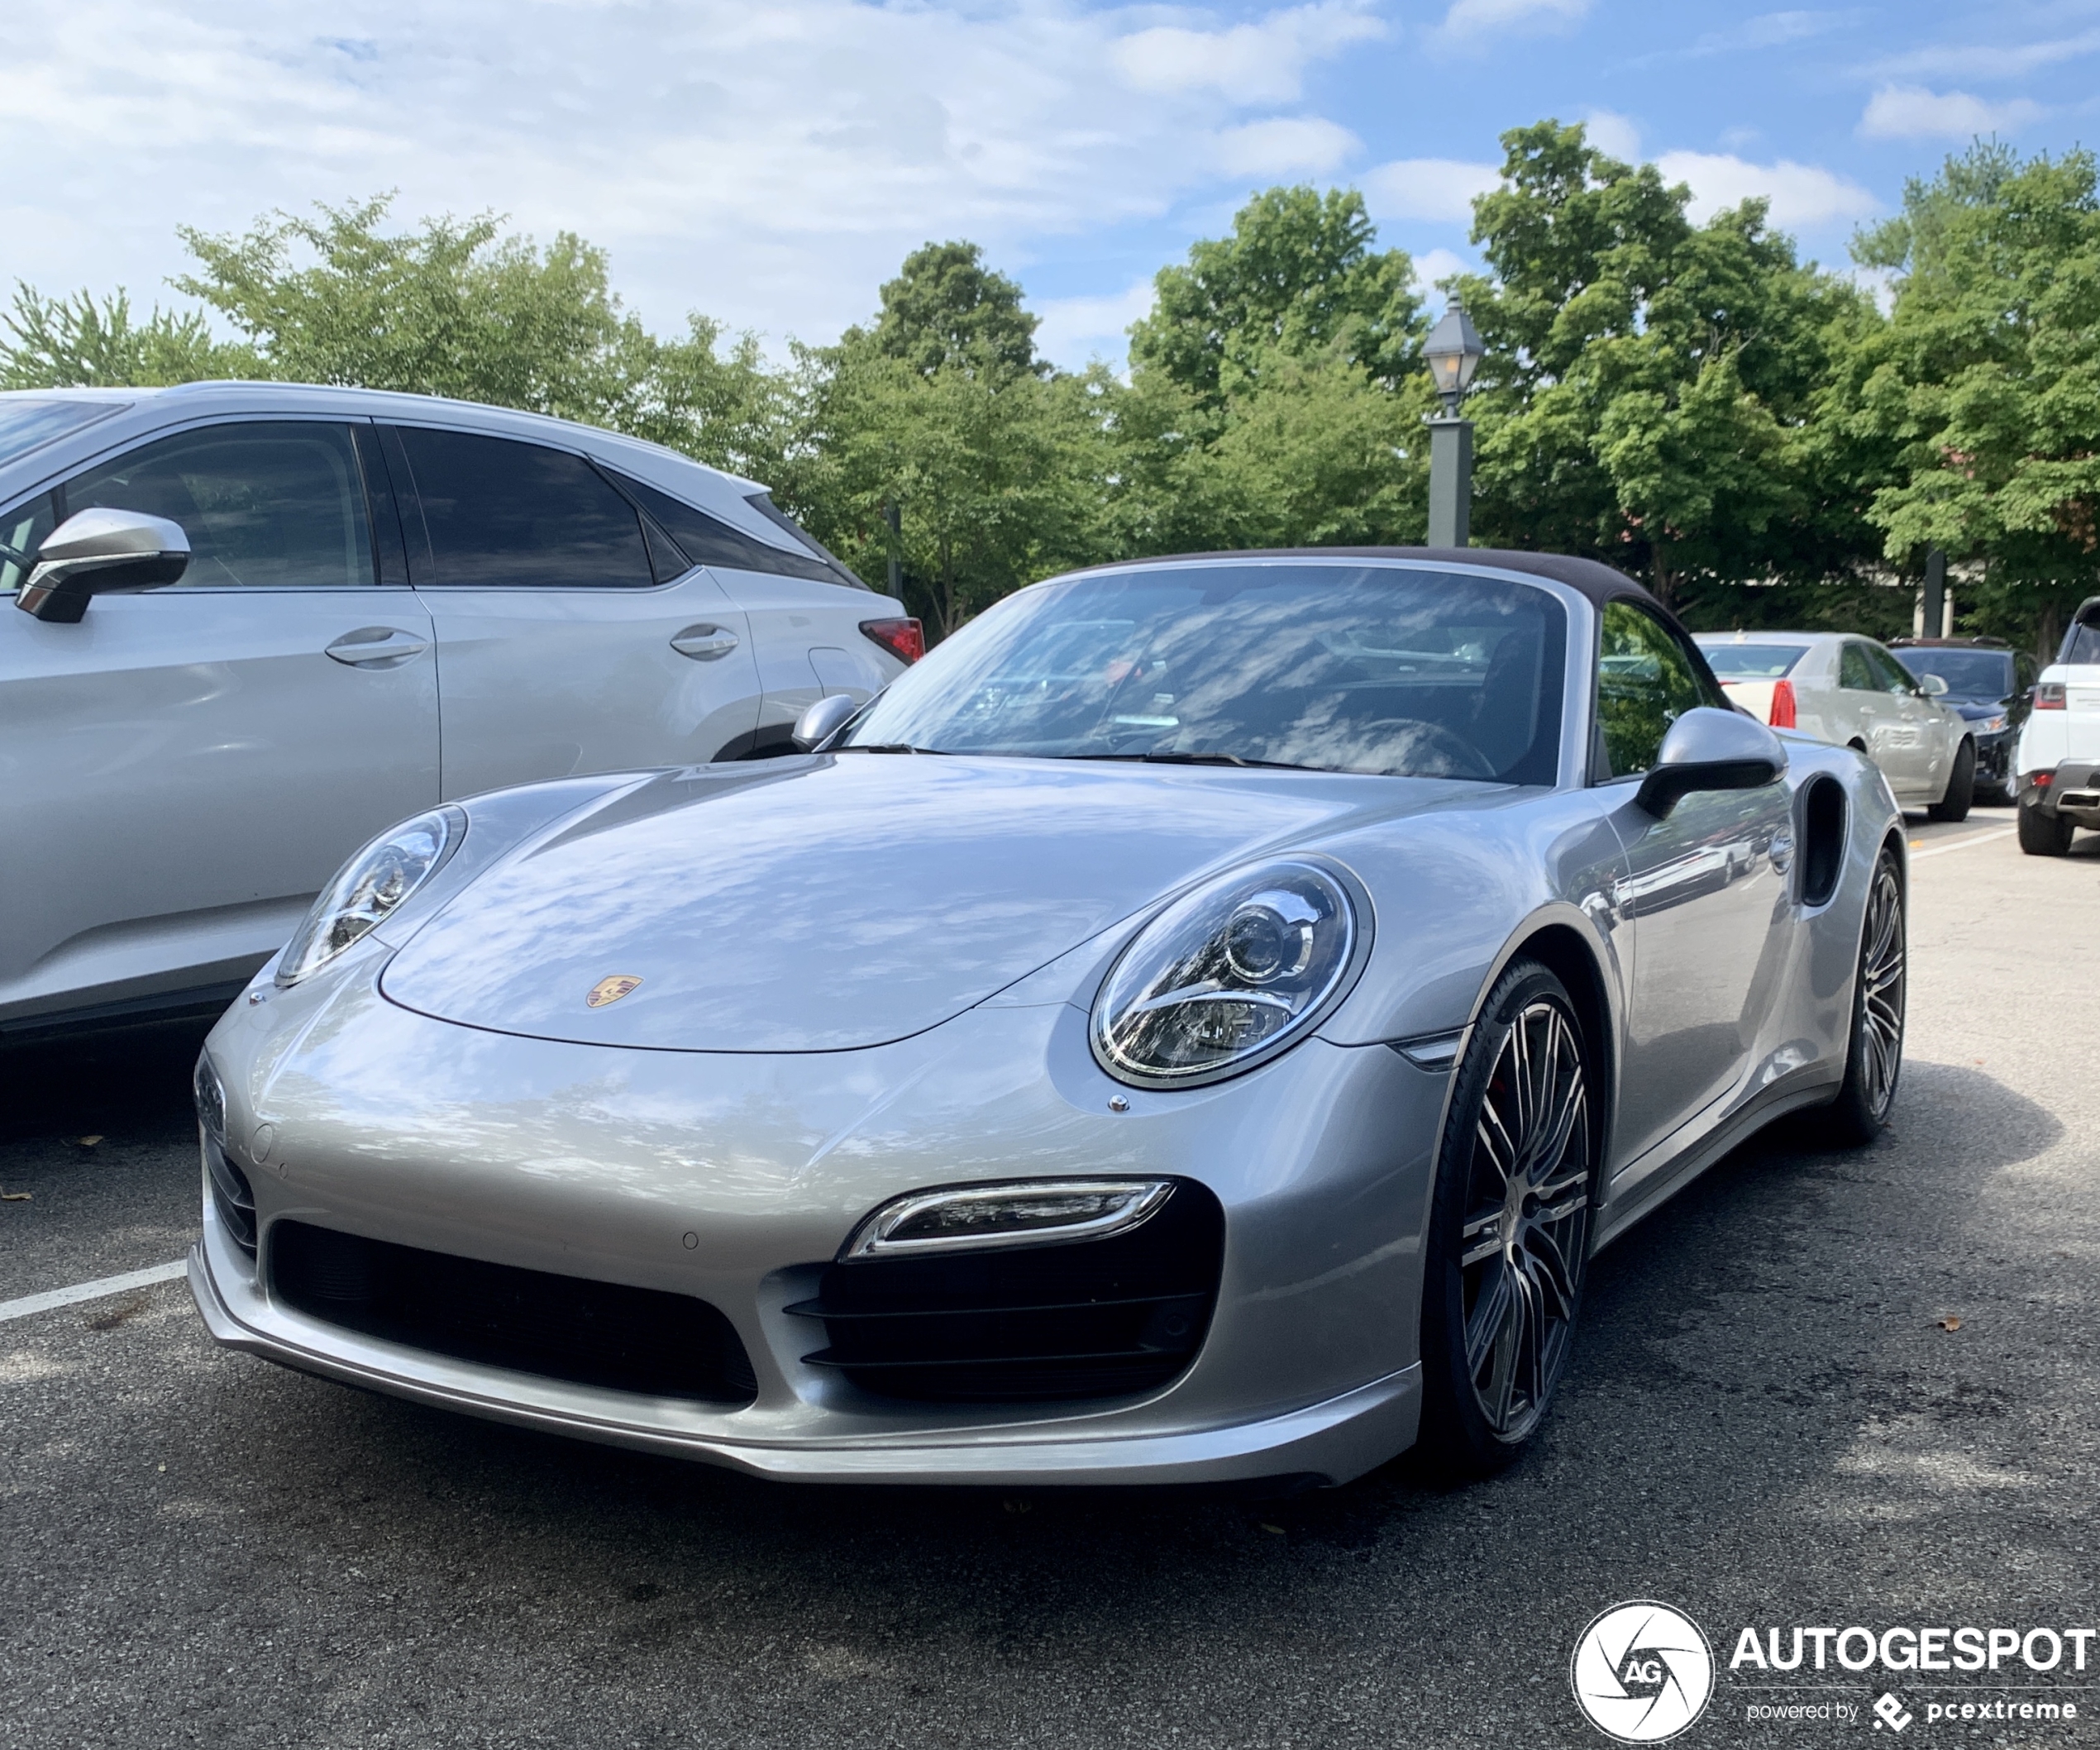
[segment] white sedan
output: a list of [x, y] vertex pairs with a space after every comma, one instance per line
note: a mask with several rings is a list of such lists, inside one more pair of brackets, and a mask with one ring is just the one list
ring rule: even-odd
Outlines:
[[1851, 746], [1875, 761], [1902, 808], [1925, 810], [1935, 820], [1959, 821], [1971, 807], [1976, 753], [1971, 731], [1959, 713], [1938, 701], [1946, 685], [1935, 675], [1919, 682], [1882, 644], [1851, 634], [1754, 631], [1700, 634], [1695, 639], [1729, 697], [1740, 708], [1773, 727], [1791, 728], [1830, 743]]

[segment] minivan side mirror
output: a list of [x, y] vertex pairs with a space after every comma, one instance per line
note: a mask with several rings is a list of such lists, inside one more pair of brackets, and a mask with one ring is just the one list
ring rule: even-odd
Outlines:
[[852, 695], [842, 693], [828, 695], [809, 706], [798, 721], [792, 733], [792, 742], [798, 751], [809, 751], [826, 741], [859, 710], [859, 704]]
[[174, 582], [183, 575], [190, 557], [190, 546], [181, 527], [174, 521], [134, 511], [99, 507], [82, 511], [59, 526], [38, 549], [38, 561], [17, 594], [16, 607], [47, 623], [79, 623], [92, 596], [104, 592], [144, 589]]
[[1919, 683], [1920, 690], [1926, 696], [1936, 699], [1946, 695], [1950, 690], [1949, 684], [1943, 677], [1935, 673], [1928, 672], [1921, 678]]
[[1788, 762], [1784, 744], [1768, 727], [1741, 712], [1702, 707], [1687, 710], [1673, 722], [1663, 737], [1656, 762], [1642, 780], [1635, 800], [1639, 807], [1659, 818], [1667, 816], [1682, 796], [1697, 791], [1756, 789], [1773, 782], [1785, 772]]

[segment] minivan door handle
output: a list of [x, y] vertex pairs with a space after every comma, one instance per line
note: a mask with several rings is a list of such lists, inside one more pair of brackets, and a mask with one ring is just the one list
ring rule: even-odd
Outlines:
[[430, 648], [428, 641], [396, 627], [376, 626], [359, 628], [341, 636], [326, 646], [325, 655], [342, 664], [365, 668], [389, 668], [398, 666]]
[[671, 647], [683, 656], [698, 660], [714, 660], [728, 655], [738, 647], [739, 641], [733, 632], [709, 622], [690, 626], [670, 639]]

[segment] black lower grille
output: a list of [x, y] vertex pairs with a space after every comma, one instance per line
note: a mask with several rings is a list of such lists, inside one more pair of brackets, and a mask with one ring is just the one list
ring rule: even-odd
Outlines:
[[1182, 1180], [1152, 1217], [1130, 1232], [1099, 1241], [923, 1257], [834, 1263], [823, 1272], [817, 1299], [789, 1307], [790, 1313], [823, 1321], [829, 1346], [804, 1358], [811, 1365], [840, 1370], [857, 1387], [886, 1396], [941, 1401], [1043, 1400], [1119, 1395], [1157, 1390], [1185, 1371], [1201, 1343], [1215, 1304], [1223, 1255], [1224, 1213], [1211, 1192]]
[[251, 1258], [257, 1250], [255, 1206], [252, 1190], [246, 1177], [208, 1134], [203, 1142], [204, 1161], [213, 1203], [222, 1226], [233, 1242]]
[[734, 1329], [718, 1309], [690, 1296], [504, 1266], [365, 1238], [294, 1221], [279, 1221], [271, 1228], [270, 1272], [276, 1295], [302, 1313], [360, 1333], [457, 1358], [623, 1391], [742, 1405], [756, 1395], [751, 1361]]

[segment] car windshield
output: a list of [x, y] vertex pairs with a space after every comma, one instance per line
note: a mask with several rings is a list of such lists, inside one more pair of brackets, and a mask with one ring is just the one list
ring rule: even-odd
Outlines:
[[1387, 565], [1266, 562], [1162, 565], [1086, 575], [1038, 586], [998, 604], [900, 676], [848, 732], [842, 746], [1052, 757], [1277, 765], [1336, 771], [1548, 784], [1556, 781], [1566, 636], [1565, 610], [1546, 589], [1472, 575]]
[[1701, 640], [1699, 644], [1716, 677], [1724, 681], [1772, 679], [1787, 675], [1806, 651], [1805, 644], [1709, 642]]
[[0, 463], [4, 463], [63, 436], [116, 414], [129, 403], [112, 401], [56, 399], [0, 394]]
[[2011, 652], [1960, 648], [1906, 647], [1892, 652], [1913, 675], [1921, 679], [1928, 674], [1938, 674], [1947, 684], [1950, 694], [1962, 697], [1998, 699], [2008, 696], [2014, 689], [2013, 664]]

